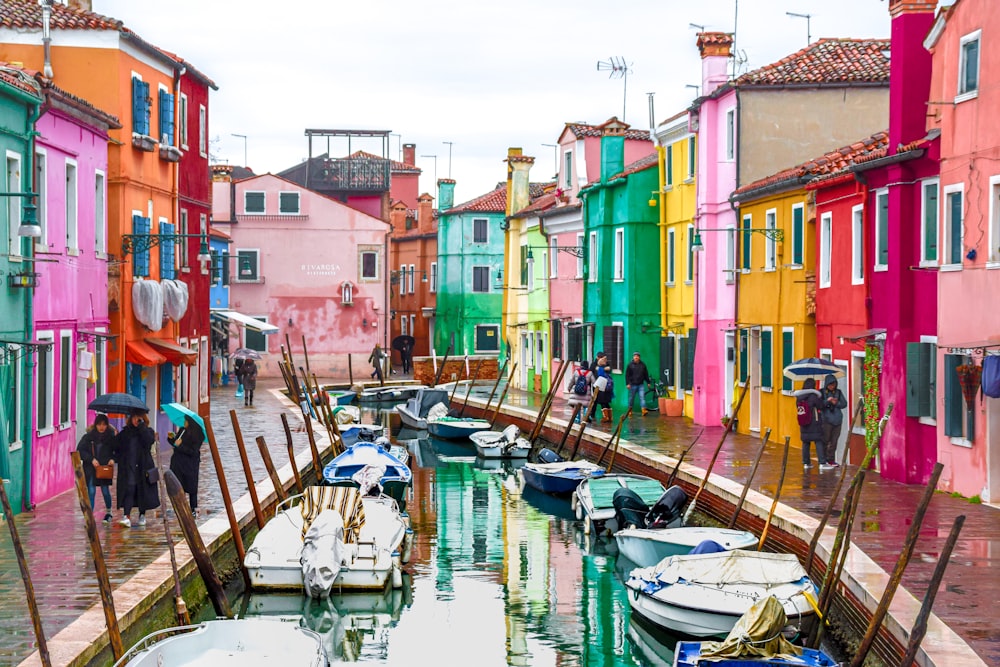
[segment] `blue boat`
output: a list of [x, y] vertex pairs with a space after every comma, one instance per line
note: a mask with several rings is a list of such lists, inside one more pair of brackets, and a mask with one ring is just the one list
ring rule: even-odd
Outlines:
[[334, 459], [323, 468], [323, 479], [328, 484], [338, 486], [359, 486], [352, 479], [353, 475], [368, 465], [385, 466], [385, 472], [380, 480], [385, 494], [395, 499], [399, 505], [401, 512], [405, 510], [406, 496], [412, 480], [412, 472], [408, 466], [390, 452], [385, 440], [381, 443], [360, 440]]
[[746, 656], [719, 659], [714, 657], [711, 662], [707, 661], [699, 661], [702, 650], [703, 642], [691, 641], [683, 641], [677, 643], [675, 651], [674, 667], [692, 667], [708, 665], [717, 667], [837, 667], [840, 663], [821, 651], [807, 648], [798, 649], [802, 652], [799, 656], [785, 655], [768, 657]]
[[562, 461], [549, 463], [527, 463], [520, 470], [525, 486], [530, 487], [547, 494], [560, 495], [571, 494], [583, 480], [605, 475], [604, 469], [592, 463], [585, 461]]
[[360, 441], [368, 440], [373, 441], [384, 434], [384, 426], [373, 424], [339, 424], [338, 428], [345, 448], [350, 447]]
[[427, 421], [427, 430], [433, 437], [456, 440], [467, 439], [473, 433], [489, 430], [491, 426], [490, 422], [484, 419], [444, 417], [439, 419]]

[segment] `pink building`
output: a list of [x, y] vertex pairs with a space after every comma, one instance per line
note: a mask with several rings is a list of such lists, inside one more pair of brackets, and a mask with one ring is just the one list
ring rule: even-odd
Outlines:
[[1000, 148], [1000, 129], [994, 115], [1000, 104], [1000, 89], [989, 84], [1000, 79], [1000, 47], [988, 37], [1000, 34], [1000, 17], [990, 0], [958, 0], [949, 8], [942, 9], [924, 44], [933, 54], [928, 129], [940, 131], [940, 174], [941, 200], [939, 232], [938, 308], [935, 370], [937, 378], [937, 457], [945, 466], [940, 487], [969, 496], [980, 495], [984, 502], [1000, 503], [1000, 399], [978, 396], [970, 407], [963, 398], [956, 367], [981, 364], [984, 356], [1000, 352], [1000, 309], [987, 304], [1000, 289], [1000, 165], [995, 161]]
[[39, 203], [38, 216], [43, 235], [36, 240], [38, 284], [33, 296], [34, 339], [53, 342], [51, 346], [39, 350], [35, 367], [35, 406], [32, 433], [37, 434], [31, 448], [31, 503], [40, 503], [70, 488], [75, 480], [69, 455], [93, 418], [85, 406], [106, 388], [106, 359], [109, 325], [108, 307], [107, 188], [109, 128], [120, 128], [118, 121], [83, 100], [44, 82], [45, 110], [36, 124], [35, 185]]
[[245, 331], [243, 344], [261, 352], [264, 360], [259, 363], [261, 376], [279, 376], [280, 348], [287, 332], [295, 352], [300, 353], [303, 336], [307, 342], [311, 369], [320, 377], [347, 377], [347, 354], [352, 352], [355, 372], [367, 366], [366, 359], [377, 342], [385, 347], [388, 331], [386, 244], [391, 225], [328, 197], [311, 191], [275, 175], [267, 174], [236, 181], [216, 180], [213, 184], [213, 225], [228, 232], [232, 239], [230, 252], [235, 259], [230, 290], [230, 308], [278, 327], [279, 336], [266, 336], [251, 330]]

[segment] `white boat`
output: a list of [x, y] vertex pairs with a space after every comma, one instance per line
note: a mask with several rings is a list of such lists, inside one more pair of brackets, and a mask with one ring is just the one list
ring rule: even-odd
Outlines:
[[618, 531], [614, 534], [620, 553], [639, 567], [647, 567], [652, 566], [671, 556], [687, 554], [704, 541], [714, 541], [726, 550], [755, 548], [759, 540], [753, 533], [733, 529], [691, 526], [686, 527], [654, 529], [629, 527]]
[[213, 667], [264, 665], [278, 667], [325, 667], [330, 664], [320, 636], [315, 632], [292, 624], [273, 620], [255, 619], [207, 621], [197, 625], [170, 628], [147, 635], [115, 663], [115, 667]]
[[478, 457], [486, 459], [527, 459], [531, 449], [531, 442], [521, 436], [517, 425], [511, 424], [502, 431], [481, 431], [470, 434], [469, 438], [473, 443], [476, 449]]
[[402, 563], [409, 546], [403, 543], [412, 536], [395, 500], [387, 496], [365, 496], [360, 489], [343, 486], [315, 486], [279, 505], [277, 513], [256, 536], [246, 555], [245, 564], [254, 590], [280, 590], [303, 591], [314, 597], [328, 595], [331, 590], [381, 590], [391, 582], [394, 587], [402, 586]]
[[585, 534], [606, 530], [616, 532], [618, 528], [613, 501], [614, 492], [622, 487], [634, 491], [647, 506], [653, 506], [665, 492], [663, 485], [658, 481], [645, 476], [626, 474], [614, 474], [585, 478], [577, 487], [572, 496], [572, 502], [577, 518], [584, 521]]
[[[399, 416], [403, 426], [418, 430], [427, 430], [427, 418], [446, 416], [448, 412], [449, 396], [446, 390], [427, 387], [421, 387], [417, 392], [416, 396], [408, 399], [405, 404], [396, 405], [393, 409]], [[442, 408], [436, 408], [439, 404]]]
[[467, 439], [474, 433], [489, 430], [491, 426], [490, 421], [484, 419], [472, 418], [443, 417], [438, 419], [427, 419], [427, 428], [430, 435], [439, 438], [455, 440], [462, 440]]
[[816, 596], [815, 586], [794, 555], [734, 550], [724, 552], [670, 557], [653, 567], [633, 569], [625, 584], [630, 593], [628, 600], [633, 611], [655, 625], [675, 633], [698, 637], [726, 636], [755, 600], [772, 595], [781, 603], [790, 624], [800, 627], [813, 621], [814, 613], [807, 596]]

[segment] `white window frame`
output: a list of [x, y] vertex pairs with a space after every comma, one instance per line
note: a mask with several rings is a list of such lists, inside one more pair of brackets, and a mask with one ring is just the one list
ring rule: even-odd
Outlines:
[[188, 107], [188, 99], [186, 94], [181, 93], [179, 99], [178, 116], [176, 120], [177, 138], [181, 149], [186, 151], [188, 148], [188, 123], [187, 119]]
[[416, 327], [415, 328], [416, 317], [415, 313], [410, 315], [409, 314], [410, 330], [410, 335], [415, 335]]
[[690, 135], [687, 139], [687, 172], [685, 182], [690, 182], [695, 178], [696, 162], [696, 140], [694, 135]]
[[[378, 282], [381, 278], [381, 254], [378, 248], [368, 247], [359, 248], [358, 257], [358, 277], [360, 282]], [[370, 253], [375, 254], [375, 276], [366, 276], [363, 274], [364, 266], [364, 255]]]
[[[295, 190], [283, 190], [278, 192], [278, 216], [296, 216], [301, 215], [301, 193]], [[282, 195], [295, 195], [297, 206], [295, 212], [283, 212], [281, 209], [281, 203]], [[265, 209], [266, 211], [266, 204]]]
[[55, 386], [54, 367], [56, 342], [55, 337], [55, 332], [51, 330], [37, 332], [36, 337], [38, 341], [51, 343], [48, 345], [37, 348], [37, 356], [46, 355], [46, 373], [47, 377], [43, 378], [38, 374], [38, 364], [35, 365], [35, 391], [34, 396], [38, 396], [39, 391], [43, 390], [48, 397], [46, 413], [44, 417], [44, 423], [39, 423], [37, 405], [37, 401], [33, 401], [35, 408], [34, 412], [36, 420], [36, 436], [41, 437], [49, 435], [55, 432], [54, 421]]
[[[488, 244], [490, 239], [489, 218], [477, 217], [472, 219], [472, 237], [471, 242], [478, 244]], [[485, 240], [480, 241], [476, 240], [476, 231], [477, 223], [481, 223], [483, 223], [483, 227], [485, 230]]]
[[[23, 203], [20, 197], [6, 197], [6, 206], [8, 214], [9, 230], [9, 240], [8, 253], [12, 259], [23, 257], [21, 239], [18, 233], [18, 229], [22, 221], [22, 211]], [[22, 163], [22, 156], [14, 151], [6, 150], [5, 170], [6, 192], [22, 192], [23, 188], [21, 175]], [[12, 171], [11, 163], [15, 164]]]
[[832, 222], [832, 211], [823, 212], [820, 218], [819, 288], [830, 288], [832, 280]]
[[[849, 369], [849, 391], [850, 399], [853, 404], [849, 409], [853, 411], [857, 404], [857, 397], [864, 395], [863, 378], [864, 371], [865, 351], [852, 350], [851, 355]], [[864, 435], [866, 432], [865, 422], [863, 418], [858, 425], [853, 427], [852, 434]], [[855, 374], [856, 368], [860, 370]], [[861, 385], [860, 389], [857, 385]]]
[[735, 134], [736, 130], [735, 123], [735, 119], [736, 107], [731, 107], [725, 111], [725, 125], [724, 129], [725, 133], [724, 144], [725, 151], [724, 156], [724, 160], [730, 162], [735, 160]]
[[95, 170], [95, 198], [94, 209], [95, 217], [94, 221], [95, 229], [95, 252], [98, 258], [103, 259], [107, 257], [107, 215], [108, 211], [107, 202], [107, 180], [106, 173], [102, 170]]
[[529, 257], [526, 260], [526, 275], [524, 278], [523, 286], [532, 291], [535, 287], [535, 276], [534, 267], [535, 263], [530, 248], [526, 251]]
[[[940, 198], [943, 214], [940, 221], [942, 226], [941, 242], [939, 246], [941, 260], [940, 271], [955, 271], [962, 270], [963, 266], [966, 208], [966, 199], [964, 189], [964, 182], [944, 186], [940, 191]], [[959, 263], [951, 263], [950, 258], [953, 249], [951, 245], [951, 209], [949, 197], [957, 193], [961, 196], [962, 211], [961, 228], [961, 237], [963, 244], [959, 251]]]
[[407, 280], [408, 294], [415, 294], [415, 264], [410, 264], [408, 268]]
[[667, 242], [665, 250], [667, 254], [666, 271], [665, 282], [666, 286], [671, 287], [675, 285], [676, 275], [676, 265], [675, 261], [676, 249], [676, 236], [675, 229], [672, 227], [667, 229]]
[[[265, 215], [267, 210], [267, 195], [266, 191], [250, 190], [243, 190], [243, 215]], [[249, 211], [247, 208], [247, 194], [263, 195], [263, 206], [261, 211]]]
[[36, 203], [37, 207], [36, 213], [41, 235], [35, 242], [36, 252], [48, 252], [48, 238], [49, 234], [48, 225], [48, 152], [44, 147], [36, 147], [34, 167], [35, 171], [35, 186], [37, 194]]
[[[198, 139], [199, 147], [199, 153], [201, 157], [207, 158], [208, 143], [207, 136], [207, 108], [203, 105], [199, 105], [199, 135]], [[245, 167], [248, 165], [242, 165]]]
[[400, 319], [400, 331], [401, 335], [409, 335], [408, 328], [408, 318], [405, 314], [401, 314]]
[[[470, 280], [470, 293], [482, 294], [491, 293], [490, 277], [492, 272], [490, 266], [486, 265], [471, 265]], [[476, 269], [485, 269], [487, 273], [485, 284], [485, 290], [476, 290], [475, 287], [476, 284], [475, 279]], [[529, 266], [529, 274], [530, 272], [530, 264]]]
[[[59, 339], [59, 390], [58, 394], [59, 402], [59, 412], [53, 411], [53, 422], [58, 413], [58, 430], [65, 430], [73, 424], [73, 407], [75, 398], [76, 382], [76, 366], [73, 362], [73, 352], [75, 348], [73, 342], [74, 334], [73, 330], [60, 330]], [[66, 421], [62, 420], [63, 405], [62, 400], [62, 389], [64, 381], [67, 385], [66, 395], [68, 405], [66, 405]], [[62, 357], [64, 349], [70, 355], [66, 377], [62, 376], [63, 361]], [[68, 341], [68, 345], [64, 345], [64, 341]], [[57, 397], [54, 392], [53, 398]]]
[[614, 252], [613, 277], [614, 282], [624, 282], [625, 249], [624, 246], [625, 242], [624, 233], [624, 228], [616, 228], [614, 231], [614, 245], [613, 250]]
[[[475, 345], [479, 338], [478, 333], [480, 329], [491, 328], [494, 330], [497, 338], [497, 348], [499, 351], [500, 345], [499, 337], [500, 331], [500, 326], [496, 324], [478, 324], [474, 326], [473, 339], [473, 343], [474, 351], [477, 353], [484, 352]], [[496, 352], [493, 350], [488, 350], [487, 353]]]
[[[796, 331], [795, 327], [781, 327], [782, 336], [781, 340], [782, 346], [782, 359], [776, 367], [783, 368], [784, 360], [784, 333], [792, 333], [792, 347], [793, 351], [791, 355], [793, 362], [796, 358], [794, 350], [796, 335]], [[795, 391], [794, 382], [792, 390], [784, 390], [784, 376], [783, 371], [778, 378], [772, 377], [772, 384], [780, 384], [779, 390], [783, 395], [790, 396], [795, 396]], [[772, 347], [773, 345], [773, 337], [772, 339]], [[772, 354], [773, 357], [773, 349]], [[773, 368], [772, 373], [773, 376]]]
[[79, 171], [77, 161], [68, 157], [65, 161], [65, 231], [66, 235], [65, 242], [66, 251], [68, 255], [76, 256], [80, 253], [79, 230]]
[[819, 348], [819, 358], [823, 360], [833, 362], [833, 352], [832, 348]]
[[[934, 380], [935, 394], [932, 398], [934, 411], [937, 415], [937, 398], [938, 394], [943, 388], [943, 383], [939, 383], [939, 375], [937, 367], [937, 362], [941, 355], [942, 350], [937, 347], [938, 339], [936, 335], [921, 335], [919, 342], [933, 344], [935, 347], [935, 354], [934, 358], [931, 362], [931, 368], [935, 375]], [[922, 416], [917, 419], [922, 424], [936, 426], [937, 422], [936, 417]]]
[[[920, 267], [933, 267], [938, 266], [941, 256], [941, 217], [942, 203], [940, 178], [929, 178], [919, 181], [920, 195]], [[929, 260], [926, 255], [927, 245], [926, 225], [927, 201], [925, 195], [926, 187], [933, 185], [937, 186], [938, 200], [936, 209], [935, 232], [938, 258]]]
[[725, 282], [728, 284], [735, 284], [737, 267], [737, 228], [729, 224], [725, 233], [727, 246], [727, 263], [725, 271]]
[[[981, 67], [982, 61], [982, 52], [981, 29], [967, 34], [960, 38], [958, 54], [958, 64], [959, 68], [957, 86], [956, 96], [954, 100], [956, 104], [967, 100], [976, 98], [981, 87], [982, 79], [982, 71]], [[967, 62], [965, 56], [965, 49], [966, 45], [975, 41], [980, 42], [977, 51], [977, 80], [975, 89], [963, 90]]]
[[535, 343], [537, 350], [537, 361], [541, 371], [548, 371], [548, 361], [546, 352], [548, 349], [548, 332], [535, 332]]
[[694, 228], [693, 224], [688, 224], [686, 236], [686, 256], [685, 275], [684, 284], [691, 285], [694, 279], [694, 267], [695, 253], [693, 245], [693, 240]]
[[572, 173], [573, 157], [573, 150], [565, 150], [563, 156], [563, 164], [564, 172], [562, 181], [564, 186], [568, 189], [572, 189], [573, 187]]
[[558, 277], [558, 240], [554, 235], [550, 240], [549, 269], [549, 279], [555, 279]]
[[437, 292], [438, 276], [438, 262], [432, 262], [431, 264], [430, 279], [429, 290], [432, 294]]
[[[100, 351], [99, 357], [95, 354], [94, 362], [97, 367], [98, 380], [96, 388], [98, 396], [107, 393], [107, 374], [106, 370], [107, 362], [107, 337], [99, 337], [95, 343], [95, 352]], [[104, 333], [107, 331], [105, 327], [96, 327], [95, 331], [99, 333]]]
[[[873, 246], [874, 250], [873, 267], [873, 272], [883, 272], [888, 271], [888, 264], [880, 264], [879, 259], [881, 255], [880, 238], [879, 230], [880, 224], [880, 210], [879, 201], [882, 196], [886, 197], [888, 202], [888, 188], [883, 188], [875, 191], [873, 200], [874, 204], [873, 210], [874, 234], [874, 241]], [[889, 235], [889, 212], [887, 207], [885, 224], [887, 232], [886, 235], [887, 243]]]
[[406, 295], [406, 264], [400, 264], [397, 273], [399, 288], [399, 295]]
[[[766, 237], [765, 250], [765, 263], [764, 270], [771, 273], [777, 269], [777, 242], [772, 236]], [[772, 230], [776, 230], [777, 226], [777, 209], [767, 209], [765, 213], [765, 229]]]
[[987, 258], [986, 268], [991, 269], [1000, 268], [1000, 174], [989, 177], [989, 205], [988, 209], [989, 223]]
[[[209, 239], [208, 216], [205, 212], [199, 215], [199, 230], [200, 238], [205, 240], [207, 244]], [[201, 265], [201, 274], [206, 276], [210, 274], [211, 270], [211, 261], [202, 260], [200, 263]], [[186, 251], [189, 250], [189, 246], [186, 240], [183, 244]]]
[[[753, 215], [749, 213], [742, 216], [741, 223], [738, 232], [741, 238], [743, 244], [740, 249], [741, 273], [746, 274], [750, 273], [752, 269], [753, 247], [752, 238], [753, 240], [753, 232], [746, 231], [753, 228]], [[745, 265], [742, 261], [744, 256], [747, 258], [747, 262], [750, 266]]]
[[[789, 225], [791, 241], [791, 247], [788, 254], [790, 269], [799, 270], [803, 269], [806, 259], [806, 247], [805, 242], [806, 232], [805, 203], [792, 204], [791, 210], [792, 214], [788, 223]], [[795, 211], [800, 209], [802, 218], [801, 232], [802, 238], [799, 238], [795, 230]], [[801, 263], [795, 263], [794, 259], [796, 244], [801, 244]]]
[[524, 344], [526, 345], [528, 352], [528, 360], [527, 367], [533, 369], [535, 368], [536, 358], [535, 339], [534, 337], [536, 332], [530, 331], [524, 333]]
[[598, 256], [597, 235], [597, 231], [591, 231], [590, 236], [589, 253], [588, 282], [595, 283], [598, 281]]
[[[257, 248], [235, 248], [234, 255], [237, 259], [237, 269], [235, 272], [236, 280], [231, 282], [250, 284], [255, 284], [263, 282], [260, 263], [261, 257], [261, 251]], [[256, 267], [256, 278], [243, 278], [240, 266], [242, 264], [241, 257], [241, 253], [247, 254], [251, 254], [255, 256], [254, 263]]]
[[851, 285], [864, 285], [864, 205], [860, 204], [852, 207], [851, 221], [852, 229], [852, 248]]
[[[176, 254], [178, 264], [182, 272], [190, 272], [190, 255], [187, 243], [182, 243], [179, 250]], [[180, 208], [180, 215], [179, 224], [178, 226], [181, 237], [186, 239], [186, 235], [190, 233], [189, 220], [189, 211], [185, 208]], [[237, 265], [237, 274], [239, 268]]]
[[576, 272], [575, 279], [582, 279], [584, 276], [584, 255], [582, 251], [585, 245], [585, 235], [581, 233], [576, 234], [577, 243], [577, 247], [581, 249], [580, 255], [576, 259]]

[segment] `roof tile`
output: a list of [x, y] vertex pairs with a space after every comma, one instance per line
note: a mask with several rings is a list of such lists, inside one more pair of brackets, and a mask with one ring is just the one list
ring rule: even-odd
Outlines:
[[741, 75], [734, 83], [740, 85], [776, 86], [802, 84], [859, 83], [889, 83], [889, 51], [891, 43], [889, 39], [864, 39], [824, 38], [776, 62]]
[[[73, 8], [56, 2], [51, 5], [51, 27], [64, 30], [85, 29], [95, 29], [118, 30], [124, 27], [121, 21], [86, 10]], [[40, 29], [42, 25], [42, 14], [40, 4], [35, 0], [4, 0], [0, 20], [0, 27]]]
[[[453, 214], [465, 212], [505, 213], [507, 201], [507, 182], [500, 182], [494, 190], [478, 197], [456, 206], [444, 212], [446, 214]], [[529, 183], [529, 200], [533, 201], [543, 195], [547, 184], [539, 183]]]
[[[592, 125], [584, 123], [566, 123], [566, 128], [570, 129], [576, 138], [593, 137], [601, 137], [603, 134], [599, 126]], [[651, 141], [649, 130], [637, 130], [631, 128], [625, 131], [625, 138], [633, 140]]]

